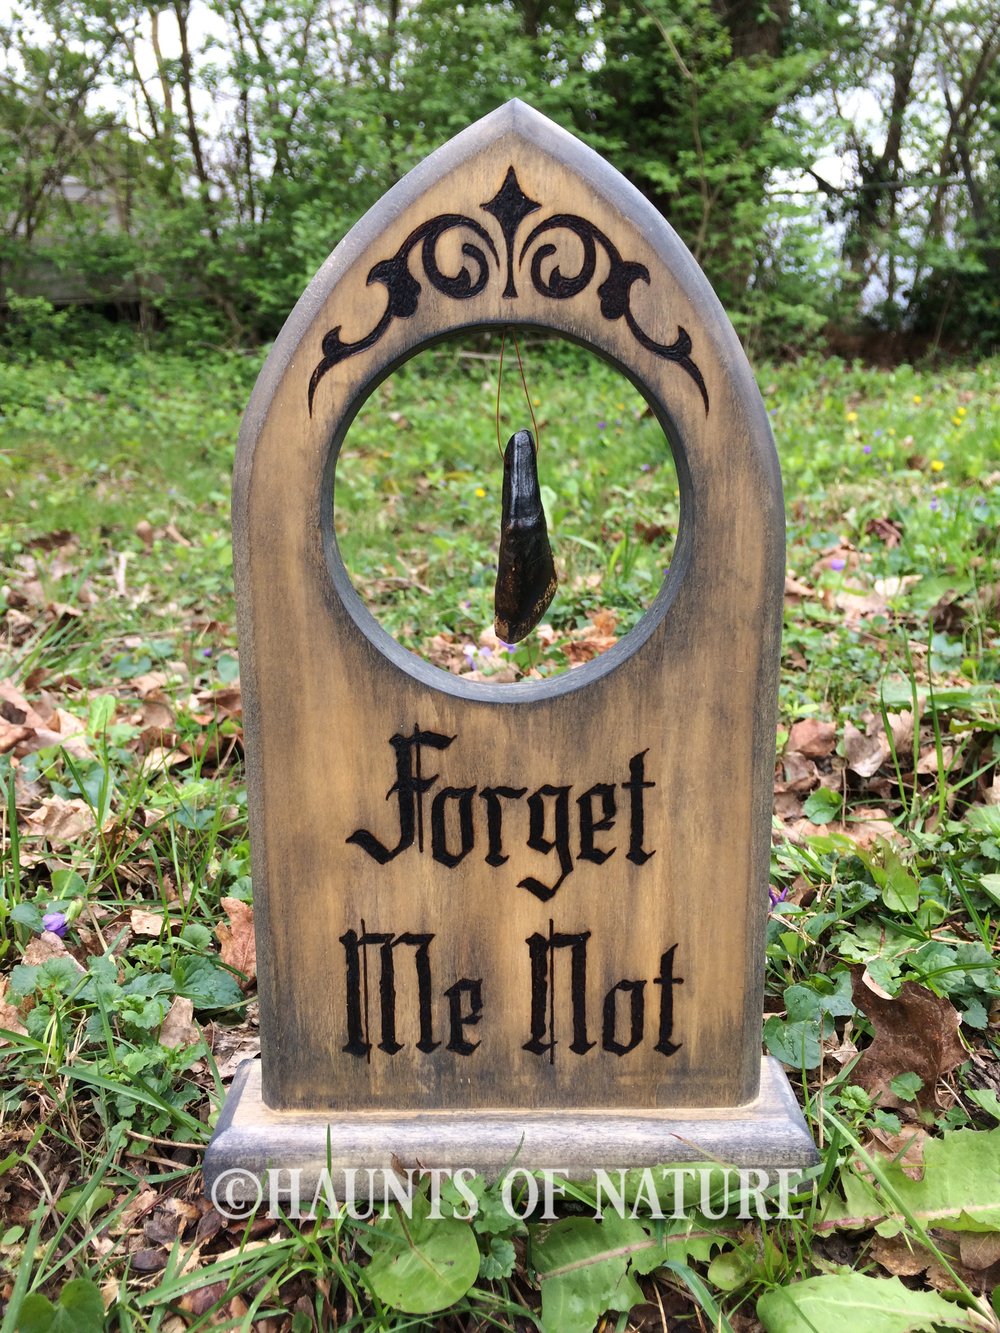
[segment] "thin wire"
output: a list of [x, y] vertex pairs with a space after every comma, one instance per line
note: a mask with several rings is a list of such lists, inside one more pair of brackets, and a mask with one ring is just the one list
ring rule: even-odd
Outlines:
[[497, 388], [495, 415], [497, 448], [502, 461], [504, 456], [501, 444], [500, 419], [500, 405], [504, 355], [507, 328], [505, 325], [502, 332]]
[[516, 334], [512, 334], [512, 337], [517, 358], [523, 390], [528, 407], [534, 432], [536, 455], [540, 447], [540, 440], [538, 428], [536, 423], [531, 400], [527, 384]]
[[[536, 455], [540, 447], [540, 436], [527, 383], [516, 333], [511, 333], [517, 359], [522, 386], [531, 419], [534, 434]], [[503, 327], [502, 334], [498, 375], [495, 414], [496, 438], [498, 452], [502, 460], [504, 456], [501, 444], [500, 411], [503, 368], [507, 326]]]

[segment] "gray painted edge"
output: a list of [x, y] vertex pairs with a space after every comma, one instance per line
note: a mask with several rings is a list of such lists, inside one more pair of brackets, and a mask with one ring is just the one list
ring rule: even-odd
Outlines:
[[[441, 1170], [466, 1168], [494, 1179], [512, 1164], [525, 1171], [552, 1169], [570, 1180], [591, 1181], [596, 1170], [616, 1171], [690, 1162], [714, 1162], [739, 1168], [805, 1170], [820, 1159], [782, 1066], [772, 1057], [762, 1057], [759, 1097], [742, 1107], [670, 1110], [460, 1111], [329, 1113], [273, 1111], [260, 1100], [260, 1061], [247, 1061], [240, 1067], [203, 1162], [206, 1193], [215, 1200], [245, 1201], [259, 1191], [266, 1197], [267, 1172], [296, 1172], [296, 1194], [311, 1200], [325, 1169], [339, 1198], [347, 1191], [361, 1198], [366, 1189], [408, 1167]], [[270, 1194], [287, 1199], [291, 1185], [278, 1176], [270, 1181]]]

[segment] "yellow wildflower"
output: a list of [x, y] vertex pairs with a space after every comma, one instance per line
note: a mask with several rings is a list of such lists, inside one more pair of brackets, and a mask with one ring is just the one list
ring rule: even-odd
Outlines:
[[849, 422], [854, 422], [858, 420], [858, 413], [855, 411], [850, 411], [846, 413], [846, 420]]
[[945, 465], [943, 461], [939, 459], [933, 459], [930, 464], [930, 470], [933, 472], [940, 472], [944, 470]]
[[963, 418], [967, 415], [967, 409], [963, 406], [959, 406], [957, 409], [956, 414], [958, 417]]
[[486, 495], [486, 491], [481, 487], [477, 487], [475, 491], [475, 496], [478, 498], [484, 498]]
[[919, 394], [914, 394], [912, 398], [912, 402], [916, 405], [922, 404], [922, 396]]

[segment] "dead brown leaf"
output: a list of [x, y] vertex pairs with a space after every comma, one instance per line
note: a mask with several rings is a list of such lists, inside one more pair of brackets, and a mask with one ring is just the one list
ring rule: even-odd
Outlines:
[[0, 716], [0, 754], [6, 753], [34, 735], [32, 728], [19, 724], [9, 722]]
[[926, 1129], [919, 1125], [908, 1125], [897, 1134], [882, 1130], [873, 1130], [873, 1136], [881, 1144], [880, 1151], [898, 1163], [903, 1173], [913, 1180], [920, 1180], [923, 1175], [923, 1157], [924, 1147], [930, 1136]]
[[130, 928], [135, 935], [150, 938], [158, 938], [162, 932], [164, 925], [164, 917], [162, 913], [147, 911], [143, 909], [132, 909], [130, 913]]
[[131, 1202], [123, 1209], [115, 1226], [115, 1231], [126, 1231], [134, 1225], [138, 1219], [150, 1211], [156, 1203], [159, 1197], [155, 1190], [148, 1188], [143, 1188]]
[[155, 671], [135, 676], [129, 683], [130, 687], [143, 699], [162, 690], [163, 687], [169, 683], [170, 678], [169, 674], [163, 671]]
[[190, 1291], [179, 1300], [178, 1304], [180, 1309], [198, 1316], [206, 1314], [211, 1308], [224, 1300], [229, 1289], [229, 1284], [221, 1280]]
[[784, 587], [784, 596], [786, 600], [796, 603], [806, 598], [812, 598], [816, 596], [815, 590], [792, 576], [786, 575]]
[[879, 730], [867, 736], [850, 723], [846, 723], [844, 732], [845, 755], [849, 769], [861, 777], [870, 779], [890, 756], [890, 747], [883, 732]]
[[142, 772], [147, 776], [159, 772], [165, 772], [170, 769], [189, 762], [191, 758], [184, 750], [155, 745], [143, 756]]
[[987, 1233], [960, 1233], [959, 1244], [961, 1259], [964, 1266], [974, 1270], [984, 1270], [1000, 1263], [1000, 1234], [993, 1232]]
[[866, 849], [876, 846], [880, 840], [895, 843], [903, 842], [903, 838], [885, 810], [875, 807], [856, 807], [846, 821], [832, 826], [859, 846]]
[[229, 923], [221, 922], [215, 927], [215, 933], [220, 942], [220, 950], [223, 963], [245, 975], [244, 987], [248, 986], [256, 977], [255, 932], [253, 907], [239, 899], [223, 898], [220, 903], [229, 918]]
[[[0, 1028], [22, 1035], [26, 1035], [27, 1030], [22, 1021], [21, 1011], [14, 1005], [8, 1002], [5, 998], [9, 983], [7, 977], [0, 977]], [[0, 1035], [0, 1048], [9, 1043], [9, 1039]]]
[[775, 791], [773, 803], [773, 813], [783, 821], [795, 821], [803, 818], [803, 803], [800, 797], [791, 791]]
[[942, 745], [940, 760], [940, 765], [936, 746], [932, 746], [921, 753], [917, 764], [916, 773], [924, 775], [930, 774], [946, 776], [954, 759], [955, 747], [951, 745]]
[[794, 723], [791, 728], [786, 746], [786, 751], [795, 751], [802, 755], [813, 759], [827, 757], [833, 752], [836, 742], [836, 727], [834, 723], [814, 718], [807, 718]]
[[672, 530], [667, 526], [659, 524], [647, 524], [640, 520], [636, 520], [634, 530], [637, 536], [646, 544], [651, 544], [669, 537]]
[[0, 716], [11, 723], [24, 725], [33, 729], [48, 726], [48, 717], [43, 715], [26, 701], [24, 696], [7, 680], [0, 680]]
[[774, 792], [808, 793], [819, 784], [820, 775], [815, 762], [796, 750], [787, 750], [780, 760], [784, 778], [775, 783]]
[[875, 1236], [871, 1248], [871, 1253], [881, 1267], [894, 1276], [905, 1277], [913, 1277], [926, 1271], [933, 1258], [930, 1252], [922, 1247], [910, 1243], [905, 1237], [900, 1235], [891, 1237]]
[[40, 965], [53, 958], [68, 958], [81, 973], [85, 970], [69, 952], [61, 937], [49, 931], [45, 931], [37, 938], [29, 942], [25, 949], [22, 959], [23, 964], [27, 966], [35, 966]]
[[868, 592], [855, 588], [843, 588], [835, 593], [832, 600], [835, 608], [843, 613], [845, 622], [849, 625], [858, 625], [863, 619], [886, 615], [888, 611], [886, 598], [877, 592]]
[[25, 817], [26, 832], [30, 835], [46, 839], [52, 847], [60, 847], [76, 841], [95, 826], [94, 815], [89, 805], [80, 798], [68, 799], [54, 796], [43, 800], [38, 808]]
[[160, 1044], [169, 1048], [177, 1048], [195, 1045], [201, 1038], [201, 1032], [193, 1020], [194, 1007], [192, 1000], [176, 995], [161, 1025], [158, 1038]]
[[887, 1238], [875, 1237], [871, 1249], [872, 1256], [892, 1274], [903, 1277], [913, 1277], [925, 1272], [927, 1285], [941, 1291], [954, 1291], [955, 1275], [975, 1291], [991, 1291], [1000, 1279], [1000, 1238], [994, 1233], [980, 1235], [971, 1233], [949, 1234], [938, 1231], [934, 1237], [935, 1245], [948, 1263], [943, 1262], [930, 1250], [915, 1243], [909, 1244], [903, 1236]]
[[148, 1273], [161, 1271], [165, 1267], [169, 1256], [167, 1250], [161, 1247], [140, 1249], [130, 1256], [132, 1268], [139, 1272]]
[[890, 1089], [891, 1079], [902, 1073], [916, 1073], [924, 1084], [917, 1094], [917, 1103], [923, 1110], [937, 1107], [938, 1081], [970, 1057], [959, 1036], [959, 1014], [947, 997], [939, 997], [914, 982], [906, 981], [892, 1000], [879, 997], [866, 985], [860, 966], [851, 969], [853, 1001], [874, 1024], [875, 1040], [864, 1052], [853, 1073], [858, 1084], [868, 1090], [884, 1107], [901, 1105]]
[[173, 522], [169, 522], [163, 529], [164, 535], [176, 544], [185, 547], [190, 547], [193, 543], [182, 534]]
[[897, 523], [887, 518], [881, 517], [869, 519], [865, 530], [867, 535], [873, 536], [880, 540], [890, 549], [898, 546], [902, 538], [902, 531]]

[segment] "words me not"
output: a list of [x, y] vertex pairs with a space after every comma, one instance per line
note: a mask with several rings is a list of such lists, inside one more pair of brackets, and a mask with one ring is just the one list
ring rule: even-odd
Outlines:
[[[512, 804], [526, 799], [528, 811], [528, 849], [557, 857], [560, 874], [550, 885], [528, 875], [517, 884], [543, 901], [550, 900], [574, 868], [571, 822], [571, 785], [543, 784], [530, 794], [524, 786], [438, 787], [430, 803], [430, 854], [438, 864], [453, 870], [477, 847], [475, 808], [480, 809], [485, 825], [485, 863], [498, 868], [510, 859], [504, 848], [504, 816]], [[395, 753], [395, 781], [386, 794], [386, 800], [396, 797], [395, 845], [386, 844], [367, 829], [356, 829], [345, 841], [360, 848], [382, 866], [416, 845], [419, 854], [425, 851], [424, 798], [439, 781], [439, 774], [423, 775], [420, 755], [424, 749], [446, 751], [457, 738], [415, 727], [409, 736], [397, 734], [388, 740]], [[602, 782], [593, 785], [576, 798], [576, 859], [601, 865], [616, 853], [618, 844], [607, 846], [608, 836], [616, 826], [618, 814], [617, 786], [626, 794], [628, 813], [628, 847], [625, 858], [640, 867], [655, 853], [645, 848], [645, 793], [657, 785], [645, 779], [645, 750], [628, 760], [628, 779], [619, 783]]]

